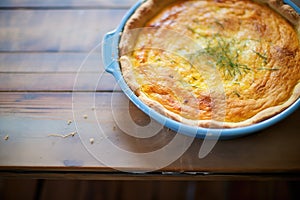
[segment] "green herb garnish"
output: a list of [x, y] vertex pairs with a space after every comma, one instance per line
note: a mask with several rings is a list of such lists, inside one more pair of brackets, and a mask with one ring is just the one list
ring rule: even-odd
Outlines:
[[248, 66], [239, 62], [239, 49], [236, 48], [236, 40], [232, 39], [228, 41], [216, 35], [209, 41], [207, 45], [203, 50], [199, 51], [194, 55], [192, 56], [198, 56], [199, 54], [206, 55], [215, 62], [217, 67], [223, 71], [225, 77], [228, 77], [235, 78], [251, 70]]
[[252, 50], [254, 53], [264, 60], [268, 61], [266, 60], [268, 59], [267, 56], [263, 55], [259, 52]]
[[269, 58], [265, 55], [263, 55], [259, 52], [252, 50], [259, 58], [263, 59], [263, 62], [266, 66], [268, 59]]
[[237, 91], [233, 91], [233, 92], [236, 96], [240, 98], [241, 96]]

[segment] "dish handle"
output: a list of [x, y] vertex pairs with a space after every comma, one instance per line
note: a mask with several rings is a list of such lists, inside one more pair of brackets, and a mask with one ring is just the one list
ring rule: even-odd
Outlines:
[[118, 59], [118, 38], [116, 34], [116, 30], [113, 30], [113, 31], [106, 33], [106, 34], [103, 39], [102, 46], [102, 58], [104, 65], [104, 70], [112, 74], [114, 73], [116, 66], [116, 62]]

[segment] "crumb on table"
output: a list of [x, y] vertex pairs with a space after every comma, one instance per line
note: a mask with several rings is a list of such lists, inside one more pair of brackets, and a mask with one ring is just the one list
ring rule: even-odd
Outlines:
[[7, 141], [9, 139], [9, 135], [6, 135], [6, 137], [5, 135], [3, 139]]
[[94, 138], [90, 138], [90, 143], [93, 144], [94, 142]]

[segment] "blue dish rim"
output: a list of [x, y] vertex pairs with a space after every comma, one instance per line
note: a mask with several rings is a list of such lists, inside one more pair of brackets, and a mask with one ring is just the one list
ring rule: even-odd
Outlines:
[[215, 129], [198, 127], [187, 125], [169, 118], [163, 115], [152, 109], [141, 101], [128, 86], [123, 77], [118, 60], [119, 53], [118, 48], [119, 43], [121, 34], [125, 25], [127, 21], [130, 17], [135, 11], [145, 0], [140, 0], [133, 6], [129, 10], [125, 15], [121, 21], [118, 27], [114, 31], [107, 33], [103, 39], [102, 54], [103, 61], [105, 68], [107, 72], [112, 74], [116, 80], [118, 84], [127, 97], [140, 109], [146, 114], [156, 121], [168, 128], [172, 129], [172, 130], [185, 135], [198, 138], [208, 138], [215, 139], [215, 138], [224, 140], [236, 138], [248, 135], [259, 131], [267, 128], [275, 124], [284, 119], [295, 111], [300, 107], [300, 97], [291, 105], [283, 111], [276, 115], [272, 117], [253, 125], [243, 127], [235, 128], [231, 128]]

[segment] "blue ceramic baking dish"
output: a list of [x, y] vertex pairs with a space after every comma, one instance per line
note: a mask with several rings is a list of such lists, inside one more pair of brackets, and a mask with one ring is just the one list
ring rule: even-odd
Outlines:
[[[244, 127], [237, 128], [223, 129], [214, 129], [191, 126], [183, 124], [177, 121], [171, 119], [164, 116], [152, 109], [141, 101], [128, 86], [123, 78], [119, 63], [118, 61], [119, 57], [119, 50], [118, 48], [121, 34], [124, 27], [127, 21], [130, 17], [135, 11], [144, 1], [143, 0], [136, 3], [127, 13], [122, 20], [120, 24], [114, 31], [107, 33], [103, 39], [102, 54], [105, 70], [113, 75], [122, 90], [126, 95], [136, 106], [153, 119], [176, 132], [193, 137], [201, 138], [224, 139], [230, 139], [247, 135], [262, 130], [271, 126], [282, 120], [299, 108], [300, 104], [300, 98], [289, 107], [280, 113], [270, 118], [259, 123]], [[299, 8], [291, 1], [285, 1], [293, 7], [299, 12]]]

